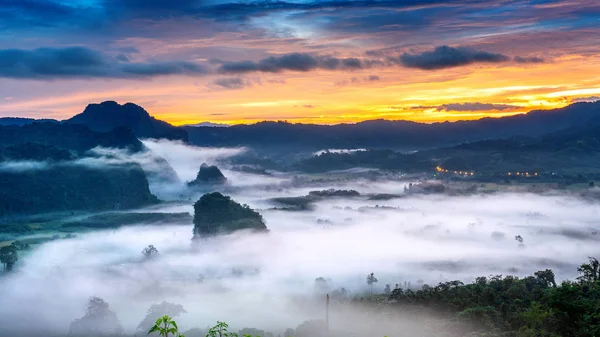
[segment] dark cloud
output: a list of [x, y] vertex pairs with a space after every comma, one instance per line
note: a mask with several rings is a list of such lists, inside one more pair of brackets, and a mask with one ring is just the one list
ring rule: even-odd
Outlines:
[[366, 78], [366, 80], [373, 82], [371, 81], [379, 81], [381, 78], [377, 75], [371, 75]]
[[221, 78], [215, 79], [212, 83], [217, 86], [227, 89], [242, 89], [246, 87], [252, 86], [252, 82], [246, 80], [238, 77], [233, 77], [235, 78]]
[[259, 72], [268, 72], [275, 73], [283, 71], [290, 71], [305, 72], [317, 69], [336, 70], [352, 70], [365, 68], [365, 66], [361, 60], [354, 58], [339, 58], [328, 56], [316, 56], [305, 53], [292, 53], [280, 56], [272, 56], [258, 61], [258, 62], [246, 60], [247, 61], [226, 62], [222, 61], [216, 62], [212, 62], [220, 64], [218, 71], [221, 73], [236, 73]]
[[545, 61], [546, 60], [540, 57], [525, 57], [517, 56], [513, 58], [514, 61], [518, 63], [544, 63]]
[[505, 55], [496, 53], [491, 53], [470, 48], [464, 47], [439, 46], [432, 51], [426, 51], [419, 54], [412, 54], [404, 53], [398, 58], [389, 58], [393, 62], [398, 62], [402, 65], [409, 68], [415, 68], [425, 70], [435, 70], [463, 66], [475, 63], [497, 63], [509, 61], [509, 57]]
[[[465, 103], [459, 103], [445, 104], [434, 107], [439, 111], [487, 111], [496, 110], [500, 111], [517, 109], [521, 107], [518, 106], [503, 104], [482, 103], [476, 102], [469, 102]], [[432, 107], [421, 107], [424, 108], [434, 108]]]
[[23, 79], [45, 79], [90, 78], [94, 77], [105, 78], [140, 78], [176, 74], [197, 75], [207, 73], [206, 69], [201, 65], [188, 62], [156, 62], [134, 63], [123, 62], [123, 57], [113, 58], [100, 52], [82, 47], [67, 47], [65, 48], [42, 48], [30, 50], [10, 49], [0, 50], [0, 77]]

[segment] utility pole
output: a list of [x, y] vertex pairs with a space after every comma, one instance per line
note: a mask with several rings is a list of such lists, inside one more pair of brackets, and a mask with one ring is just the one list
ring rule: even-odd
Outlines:
[[329, 331], [329, 306], [330, 298], [328, 293], [326, 296], [326, 317], [325, 315], [326, 330]]

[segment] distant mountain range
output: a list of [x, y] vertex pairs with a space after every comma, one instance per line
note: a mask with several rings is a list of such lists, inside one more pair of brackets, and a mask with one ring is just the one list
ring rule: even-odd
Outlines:
[[29, 124], [36, 122], [47, 122], [58, 123], [58, 121], [53, 119], [35, 119], [31, 118], [11, 117], [3, 117], [1, 118], [0, 119], [0, 126], [4, 126], [11, 125], [21, 126]]
[[231, 125], [217, 123], [207, 122], [200, 122], [202, 123], [184, 125], [184, 126], [189, 127], [228, 127]]
[[249, 125], [237, 125], [226, 128], [196, 127], [183, 127], [188, 133], [190, 143], [201, 146], [246, 146], [258, 148], [271, 147], [280, 147], [312, 149], [343, 148], [347, 149], [368, 147], [375, 148], [390, 148], [410, 150], [437, 147], [488, 139], [498, 139], [519, 136], [535, 137], [568, 128], [584, 126], [591, 122], [596, 122], [600, 114], [600, 102], [589, 103], [581, 102], [560, 109], [532, 111], [526, 114], [500, 118], [486, 118], [478, 120], [427, 124], [405, 121], [374, 120], [351, 124], [325, 125], [303, 124], [292, 124], [284, 122], [265, 122]]
[[[310, 151], [326, 149], [381, 148], [404, 150], [411, 150], [444, 147], [483, 140], [512, 138], [517, 136], [536, 137], [562, 130], [600, 124], [600, 101], [576, 103], [563, 108], [551, 110], [535, 110], [526, 114], [500, 118], [486, 118], [478, 120], [426, 124], [406, 121], [373, 120], [350, 124], [326, 125], [304, 124], [293, 124], [285, 122], [263, 122], [247, 125], [238, 125], [227, 127], [221, 124], [206, 122], [178, 127], [156, 119], [141, 107], [132, 103], [121, 104], [111, 101], [98, 104], [89, 104], [82, 113], [62, 122], [64, 124], [83, 124], [93, 131], [106, 132], [120, 127], [129, 128], [139, 138], [161, 138], [184, 141], [199, 146], [221, 146], [225, 147], [244, 146], [259, 149], [279, 148]], [[27, 125], [41, 120], [21, 118], [1, 118], [0, 124]]]

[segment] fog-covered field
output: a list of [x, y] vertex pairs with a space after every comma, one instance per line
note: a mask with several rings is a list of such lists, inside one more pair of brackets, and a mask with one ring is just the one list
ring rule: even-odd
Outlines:
[[[101, 296], [118, 315], [126, 331], [133, 334], [150, 305], [164, 300], [181, 304], [188, 312], [177, 319], [181, 330], [210, 325], [220, 319], [237, 328], [258, 327], [280, 333], [287, 327], [294, 327], [308, 319], [323, 318], [322, 303], [315, 304], [315, 277], [330, 279], [331, 290], [344, 287], [358, 297], [367, 293], [366, 275], [373, 272], [380, 281], [374, 285], [376, 292], [382, 292], [386, 284], [409, 284], [414, 288], [447, 280], [472, 281], [474, 277], [500, 274], [527, 275], [541, 269], [552, 268], [559, 279], [575, 278], [577, 266], [589, 256], [598, 255], [597, 221], [599, 214], [598, 205], [565, 195], [503, 194], [463, 196], [412, 195], [386, 201], [372, 201], [363, 196], [349, 199], [330, 199], [318, 201], [312, 211], [285, 211], [271, 209], [277, 206], [268, 200], [273, 197], [306, 195], [311, 190], [334, 189], [354, 189], [362, 193], [403, 193], [408, 181], [383, 181], [349, 180], [345, 182], [305, 186], [290, 185], [291, 175], [258, 176], [222, 169], [230, 184], [223, 190], [238, 202], [247, 204], [262, 214], [270, 231], [265, 234], [238, 233], [203, 240], [197, 247], [191, 246], [192, 223], [182, 223], [176, 226], [135, 226], [114, 230], [83, 234], [73, 239], [52, 241], [21, 257], [15, 272], [0, 279], [0, 327], [42, 330], [58, 333], [66, 333], [72, 320], [82, 316], [89, 296]], [[193, 180], [201, 162], [212, 162], [238, 153], [244, 149], [197, 149], [177, 144], [146, 142], [147, 146], [170, 163], [182, 182]], [[157, 211], [185, 211], [193, 213], [193, 203], [200, 194], [192, 194], [193, 199], [153, 209]], [[151, 186], [155, 194], [173, 196], [185, 187], [183, 182], [170, 188], [163, 183], [154, 181]], [[159, 258], [145, 261], [140, 251], [151, 243], [160, 251]], [[334, 314], [331, 323], [348, 327], [349, 321], [337, 321]], [[515, 238], [518, 234], [524, 239], [521, 245]], [[34, 316], [36, 324], [29, 323]]]

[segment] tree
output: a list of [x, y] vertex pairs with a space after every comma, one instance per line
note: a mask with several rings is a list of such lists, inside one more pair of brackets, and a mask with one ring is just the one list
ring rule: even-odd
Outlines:
[[149, 309], [145, 318], [140, 322], [138, 326], [138, 330], [147, 331], [152, 328], [153, 324], [159, 319], [164, 316], [168, 316], [172, 318], [176, 317], [183, 313], [187, 312], [182, 305], [167, 302], [164, 301], [158, 304], [153, 304]]
[[534, 275], [538, 280], [540, 283], [548, 287], [553, 286], [551, 287], [556, 287], [555, 276], [552, 270], [550, 269], [545, 269], [547, 270], [535, 272]]
[[11, 271], [14, 265], [18, 260], [17, 248], [13, 245], [9, 245], [11, 246], [5, 246], [1, 248], [0, 249], [0, 263], [4, 264], [4, 267], [5, 271]]
[[384, 291], [385, 294], [388, 295], [391, 293], [391, 288], [389, 284], [386, 284]]
[[205, 337], [238, 337], [237, 333], [232, 333], [228, 332], [228, 324], [224, 322], [217, 321], [217, 324], [210, 329], [209, 329], [208, 333]]
[[102, 298], [96, 297], [92, 297], [88, 302], [86, 313], [82, 318], [74, 320], [71, 324], [70, 329], [70, 334], [76, 336], [94, 335], [95, 336], [111, 336], [123, 334], [123, 329], [115, 313], [109, 309], [109, 304], [105, 302]]
[[377, 278], [374, 275], [374, 273], [370, 273], [367, 277], [367, 284], [368, 284], [370, 288], [370, 293], [372, 297], [373, 294], [373, 284], [378, 282]]
[[150, 259], [159, 255], [159, 251], [152, 245], [150, 245], [148, 246], [142, 250], [142, 253], [146, 259]]
[[596, 258], [592, 257], [588, 257], [590, 263], [585, 263], [580, 266], [577, 270], [582, 275], [577, 278], [582, 282], [590, 283], [598, 281], [600, 278], [600, 262]]
[[148, 331], [148, 335], [155, 332], [158, 332], [160, 336], [167, 337], [171, 336], [174, 337], [184, 337], [184, 335], [180, 334], [178, 330], [178, 327], [175, 321], [171, 317], [164, 315], [166, 316], [161, 317], [156, 321], [154, 326]]

